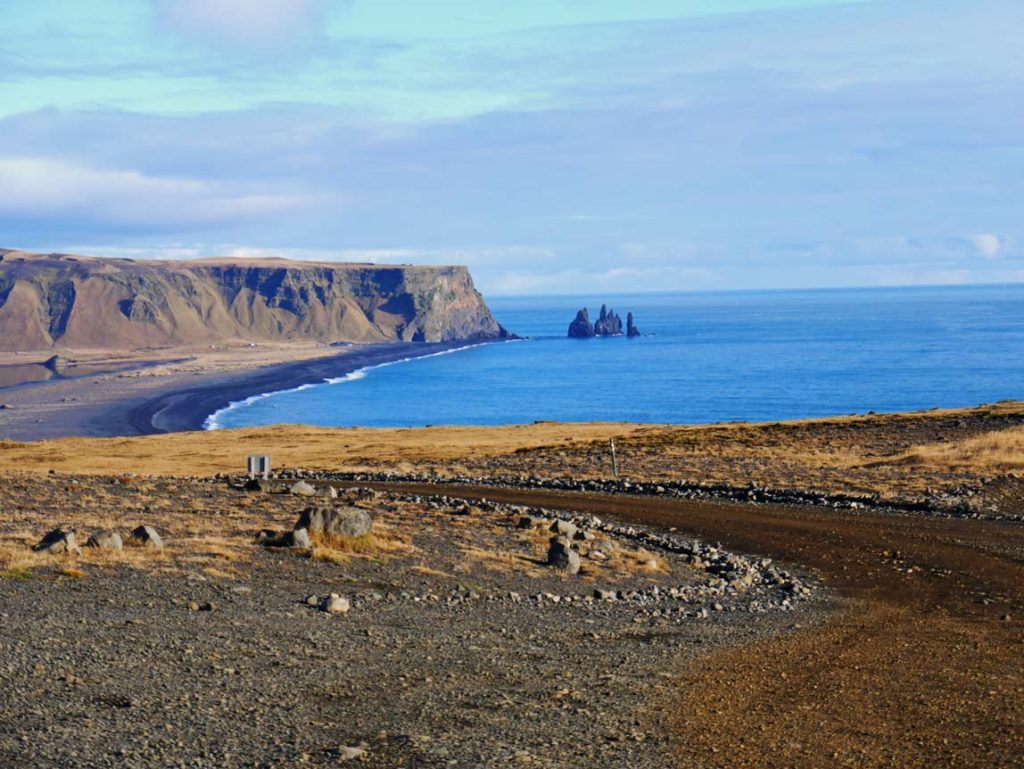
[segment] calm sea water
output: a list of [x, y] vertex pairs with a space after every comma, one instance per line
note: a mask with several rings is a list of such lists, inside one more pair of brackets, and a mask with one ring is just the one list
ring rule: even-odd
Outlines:
[[[525, 423], [536, 420], [695, 423], [734, 420], [771, 420], [864, 412], [962, 406], [1024, 396], [1024, 286], [759, 292], [593, 297], [498, 298], [488, 302], [500, 322], [529, 341], [494, 344], [367, 370], [340, 382], [277, 394], [234, 407], [216, 416], [218, 426], [230, 427], [279, 423], [301, 423], [331, 426], [392, 426]], [[644, 337], [574, 340], [564, 337], [577, 308], [588, 305], [594, 318], [603, 298], [623, 316], [631, 309]]]

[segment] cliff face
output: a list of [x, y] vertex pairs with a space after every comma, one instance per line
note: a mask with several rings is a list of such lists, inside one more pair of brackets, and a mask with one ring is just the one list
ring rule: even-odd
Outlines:
[[0, 250], [0, 350], [42, 350], [56, 347], [104, 349], [186, 345], [230, 341], [264, 342], [298, 340], [371, 342], [481, 340], [502, 339], [508, 335], [491, 314], [466, 268], [457, 266], [385, 266], [354, 264], [293, 262], [281, 259], [172, 261], [105, 259], [55, 254], [42, 255]]

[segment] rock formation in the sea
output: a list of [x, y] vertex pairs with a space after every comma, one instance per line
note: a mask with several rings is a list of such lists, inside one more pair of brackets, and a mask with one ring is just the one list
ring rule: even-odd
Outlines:
[[640, 336], [641, 333], [634, 323], [634, 318], [632, 312], [628, 312], [627, 316], [626, 333], [629, 338]]
[[0, 249], [0, 350], [44, 350], [56, 348], [119, 349], [232, 342], [276, 342], [298, 340], [366, 342], [484, 340], [508, 338], [508, 333], [493, 317], [465, 267], [296, 262], [282, 259], [216, 259], [189, 261], [107, 259], [55, 254], [44, 255]]
[[594, 331], [597, 336], [617, 336], [622, 334], [622, 323], [621, 319], [613, 310], [609, 309], [602, 305], [598, 319], [594, 325]]
[[595, 336], [595, 330], [594, 326], [590, 321], [588, 308], [585, 307], [578, 311], [576, 317], [569, 326], [568, 333], [568, 337], [573, 338], [589, 338]]
[[[569, 327], [567, 335], [571, 338], [581, 338], [619, 336], [623, 335], [623, 326], [621, 318], [613, 310], [602, 305], [597, 321], [591, 324], [589, 317], [589, 310], [585, 307], [578, 311], [576, 317]], [[627, 314], [626, 332], [628, 336], [637, 336], [641, 333], [634, 325], [632, 312]]]

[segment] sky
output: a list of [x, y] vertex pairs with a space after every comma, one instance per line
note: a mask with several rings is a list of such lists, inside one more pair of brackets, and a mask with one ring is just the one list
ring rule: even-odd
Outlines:
[[1024, 3], [1014, 0], [470, 0], [5, 0], [0, 6], [0, 247], [133, 257], [280, 256], [309, 259], [468, 264], [484, 294], [554, 294], [1011, 282], [1024, 280]]

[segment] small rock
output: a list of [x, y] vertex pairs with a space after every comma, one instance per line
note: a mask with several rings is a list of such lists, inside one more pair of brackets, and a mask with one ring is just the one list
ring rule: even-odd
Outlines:
[[319, 487], [316, 492], [316, 496], [331, 499], [338, 499], [338, 493], [336, 488], [329, 485]]
[[157, 549], [162, 549], [164, 546], [162, 539], [155, 529], [147, 525], [140, 525], [132, 531], [130, 539], [132, 543], [146, 547]]
[[316, 490], [312, 485], [305, 481], [300, 480], [289, 488], [289, 493], [293, 495], [302, 496], [312, 496], [316, 494]]
[[364, 758], [367, 754], [366, 748], [354, 746], [339, 746], [336, 750], [337, 757], [341, 761], [355, 760]]
[[616, 591], [599, 589], [596, 588], [593, 593], [593, 597], [598, 600], [607, 601], [613, 601], [617, 599], [617, 595]]
[[86, 547], [110, 550], [121, 550], [123, 547], [123, 541], [121, 536], [116, 532], [109, 530], [101, 530], [95, 532], [90, 536], [85, 544]]
[[310, 606], [318, 606], [320, 602], [320, 597], [315, 594], [311, 594], [305, 598], [305, 603]]
[[331, 594], [323, 599], [320, 604], [320, 610], [330, 614], [343, 614], [348, 612], [350, 608], [350, 604], [348, 600], [337, 594]]
[[556, 534], [572, 538], [576, 535], [578, 529], [573, 523], [561, 520], [556, 520], [551, 524], [550, 531]]
[[555, 537], [551, 539], [547, 555], [547, 561], [549, 565], [562, 570], [571, 575], [578, 574], [580, 567], [580, 557], [578, 552], [572, 548], [568, 541], [562, 537]]
[[57, 554], [67, 552], [80, 555], [81, 551], [77, 543], [75, 533], [70, 530], [58, 527], [45, 535], [37, 544], [32, 547], [32, 550], [36, 552], [43, 552], [51, 554]]
[[308, 530], [304, 528], [298, 528], [285, 535], [290, 540], [287, 546], [297, 548], [308, 549], [312, 547], [312, 542]]

